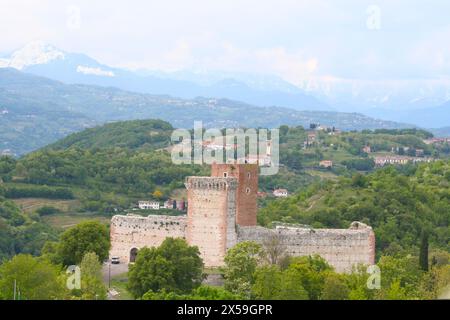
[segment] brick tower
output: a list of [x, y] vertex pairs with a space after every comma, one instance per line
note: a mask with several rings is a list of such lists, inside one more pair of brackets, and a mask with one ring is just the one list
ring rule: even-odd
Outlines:
[[243, 226], [257, 226], [257, 203], [258, 181], [258, 164], [212, 164], [211, 171], [211, 177], [226, 178], [233, 177], [237, 179], [238, 183], [236, 198], [236, 224]]

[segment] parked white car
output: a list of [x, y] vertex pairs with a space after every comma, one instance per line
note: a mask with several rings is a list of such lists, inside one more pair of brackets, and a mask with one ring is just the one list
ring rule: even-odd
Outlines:
[[111, 264], [120, 264], [120, 258], [115, 256], [111, 258]]

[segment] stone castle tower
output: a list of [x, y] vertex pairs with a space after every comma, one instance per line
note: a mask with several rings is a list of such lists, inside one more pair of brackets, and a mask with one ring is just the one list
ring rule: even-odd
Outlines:
[[237, 243], [237, 236], [236, 225], [247, 226], [256, 226], [257, 212], [258, 168], [258, 164], [213, 164], [211, 168], [211, 177], [188, 177], [186, 181], [188, 208], [186, 234], [186, 239], [189, 244], [198, 246], [206, 266], [221, 266], [227, 250]]
[[223, 266], [226, 251], [241, 241], [254, 241], [263, 244], [268, 239], [276, 237], [285, 248], [287, 253], [293, 256], [320, 255], [324, 258], [339, 272], [351, 271], [352, 267], [357, 264], [373, 265], [375, 257], [375, 237], [371, 227], [358, 222], [353, 222], [349, 229], [316, 229], [291, 225], [276, 226], [273, 230], [257, 226], [258, 164], [212, 164], [211, 177], [187, 177], [185, 184], [187, 191], [188, 209], [187, 216], [178, 216], [150, 215], [146, 217], [134, 215], [117, 215], [111, 219], [111, 247], [110, 256], [117, 256], [124, 263], [133, 262], [139, 249], [146, 247], [158, 246], [168, 237], [183, 238], [190, 244], [198, 247], [205, 265], [209, 267]]
[[215, 178], [205, 177], [189, 177], [186, 182], [186, 186], [188, 195], [188, 208], [186, 234], [186, 239], [189, 244], [197, 246], [204, 260], [205, 265], [210, 266], [219, 266], [223, 264], [223, 259], [228, 249], [235, 245], [237, 241], [236, 228], [236, 201], [237, 179], [232, 177]]

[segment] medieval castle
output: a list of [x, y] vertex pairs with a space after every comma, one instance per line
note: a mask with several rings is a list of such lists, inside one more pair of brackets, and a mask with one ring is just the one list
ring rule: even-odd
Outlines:
[[257, 226], [258, 164], [212, 164], [211, 177], [188, 177], [185, 184], [187, 189], [188, 211], [186, 216], [151, 215], [144, 217], [133, 215], [116, 215], [111, 220], [111, 249], [110, 256], [117, 256], [124, 262], [133, 262], [140, 248], [160, 245], [166, 237], [177, 237], [184, 238], [190, 244], [198, 247], [206, 267], [215, 267], [223, 265], [224, 257], [228, 249], [240, 242], [249, 240], [263, 243], [271, 237], [276, 237], [291, 256], [320, 255], [325, 259], [339, 272], [351, 271], [353, 266], [359, 264], [372, 265], [375, 259], [375, 237], [371, 227], [358, 222], [352, 223], [349, 229], [315, 229], [285, 225], [270, 229]]

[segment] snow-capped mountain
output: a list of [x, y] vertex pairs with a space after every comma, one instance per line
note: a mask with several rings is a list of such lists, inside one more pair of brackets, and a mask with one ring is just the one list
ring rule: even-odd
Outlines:
[[450, 78], [442, 79], [421, 79], [379, 80], [347, 79], [328, 77], [310, 78], [294, 85], [276, 76], [268, 75], [224, 72], [190, 71], [167, 72], [143, 70], [135, 71], [112, 67], [102, 64], [86, 55], [66, 52], [44, 42], [34, 42], [0, 59], [0, 67], [12, 67], [26, 72], [71, 84], [83, 84], [113, 87], [135, 92], [173, 96], [190, 99], [200, 96], [237, 100], [260, 106], [276, 106], [287, 107], [298, 110], [333, 110], [349, 112], [360, 112], [373, 117], [388, 120], [410, 122], [420, 126], [429, 126], [435, 123], [450, 125], [450, 120], [447, 116], [434, 118], [433, 116], [417, 117], [407, 113], [414, 111], [423, 114], [429, 108], [445, 105], [450, 99]]
[[28, 44], [0, 60], [0, 67], [8, 67], [62, 81], [73, 83], [78, 82], [83, 83], [86, 76], [111, 77], [115, 75], [111, 68], [102, 65], [93, 59], [83, 54], [69, 53], [59, 49], [49, 44], [40, 41], [36, 41]]
[[298, 84], [305, 92], [319, 99], [341, 111], [359, 112], [369, 116], [385, 120], [407, 122], [426, 128], [436, 128], [450, 125], [450, 78], [429, 79], [372, 80], [356, 79], [321, 78], [317, 79], [308, 79]]
[[69, 53], [42, 42], [33, 42], [7, 56], [0, 60], [0, 67], [12, 67], [22, 71], [64, 82], [70, 84], [84, 84], [114, 87], [126, 90], [144, 93], [168, 95], [191, 99], [200, 96], [231, 99], [261, 106], [277, 106], [288, 107], [299, 110], [333, 110], [329, 106], [317, 99], [307, 94], [297, 87], [279, 78], [271, 76], [249, 75], [244, 75], [224, 73], [206, 73], [186, 72], [170, 73], [146, 71], [134, 71], [111, 67], [102, 64], [83, 54]]
[[408, 110], [424, 109], [440, 105], [450, 100], [450, 78], [446, 79], [406, 79], [392, 80], [388, 79], [378, 80], [350, 79], [328, 78], [321, 78], [317, 79], [307, 79], [300, 83], [299, 87], [308, 93], [320, 99], [342, 111], [350, 111], [367, 112], [376, 113], [378, 109], [384, 113]]
[[57, 60], [65, 60], [65, 53], [50, 45], [39, 41], [29, 43], [22, 48], [12, 53], [10, 57], [6, 58], [0, 59], [0, 67], [9, 67], [17, 69], [22, 70], [27, 67], [35, 65], [46, 64], [52, 61]]

